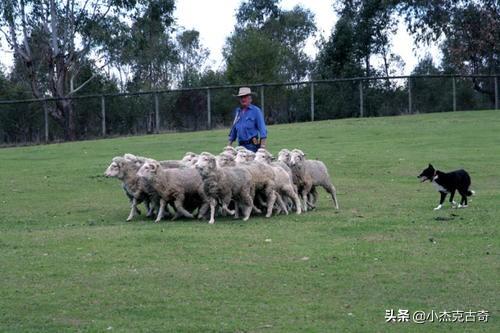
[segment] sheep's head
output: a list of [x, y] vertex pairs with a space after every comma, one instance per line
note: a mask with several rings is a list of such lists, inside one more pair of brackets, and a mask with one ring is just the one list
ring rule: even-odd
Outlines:
[[238, 163], [248, 162], [254, 160], [255, 158], [255, 153], [251, 151], [244, 149], [246, 150], [242, 150], [238, 151], [237, 155], [235, 159], [235, 162]]
[[107, 177], [112, 177], [123, 178], [124, 174], [123, 167], [125, 163], [125, 159], [121, 157], [114, 157], [111, 163], [106, 170], [104, 174]]
[[186, 163], [187, 164], [192, 162], [194, 158], [196, 158], [198, 155], [192, 152], [186, 152], [183, 158], [182, 157], [182, 162]]
[[198, 159], [195, 165], [196, 169], [203, 173], [206, 172], [213, 170], [217, 167], [216, 164], [216, 157], [210, 153], [204, 152], [198, 156]]
[[131, 154], [127, 153], [123, 155], [123, 158], [127, 161], [134, 163], [134, 164], [137, 169], [141, 167], [145, 162], [146, 158], [139, 156], [138, 156]]
[[255, 155], [255, 160], [261, 162], [267, 163], [271, 163], [273, 158], [272, 154], [266, 150], [262, 148], [260, 148]]
[[145, 162], [137, 172], [137, 176], [142, 177], [149, 179], [155, 176], [160, 168], [161, 168], [160, 163], [155, 160], [149, 159], [145, 161]]
[[291, 153], [288, 149], [282, 149], [278, 154], [278, 161], [280, 161], [288, 165], [289, 163], [290, 165]]
[[249, 151], [248, 149], [243, 146], [237, 146], [235, 149], [235, 150], [237, 153], [241, 151]]
[[290, 162], [291, 165], [298, 165], [302, 164], [305, 159], [305, 155], [302, 151], [298, 149], [294, 149], [291, 153]]
[[235, 157], [231, 153], [223, 152], [216, 157], [217, 166], [219, 167], [234, 166], [235, 164], [235, 160], [234, 162]]
[[228, 146], [224, 147], [224, 148], [222, 153], [229, 154], [233, 156], [234, 157], [235, 157], [237, 153], [236, 149], [231, 146]]

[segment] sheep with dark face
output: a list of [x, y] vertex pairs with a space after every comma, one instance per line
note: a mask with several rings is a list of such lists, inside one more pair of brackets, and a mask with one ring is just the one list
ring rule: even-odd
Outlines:
[[[308, 195], [316, 185], [324, 188], [331, 196], [336, 209], [339, 209], [338, 201], [336, 195], [336, 190], [332, 183], [326, 166], [322, 161], [314, 160], [307, 160], [304, 153], [301, 150], [295, 149], [291, 152], [290, 162], [292, 171], [297, 173], [295, 180], [301, 185], [298, 185], [299, 192], [302, 196], [306, 209], [307, 209], [308, 200], [307, 199]], [[310, 205], [314, 207], [314, 205], [316, 198], [315, 192], [312, 192], [314, 197], [313, 202], [309, 202]]]
[[143, 177], [150, 182], [151, 185], [160, 197], [160, 206], [157, 218], [154, 222], [159, 222], [165, 211], [167, 203], [172, 202], [177, 213], [174, 219], [181, 215], [186, 217], [193, 218], [193, 215], [184, 208], [184, 201], [189, 196], [194, 196], [198, 198], [202, 204], [199, 213], [202, 217], [208, 206], [208, 202], [203, 189], [203, 182], [199, 174], [195, 169], [187, 168], [163, 168], [159, 162], [154, 160], [147, 160], [141, 167], [137, 173], [138, 177]]
[[[215, 209], [217, 202], [221, 202], [222, 209], [232, 215], [239, 216], [239, 209], [241, 208], [244, 221], [248, 220], [253, 206], [254, 186], [250, 172], [244, 168], [236, 167], [218, 167], [216, 161], [216, 157], [209, 153], [203, 152], [199, 157], [196, 166], [204, 182], [204, 190], [206, 195], [209, 199], [210, 207], [210, 224], [215, 223]], [[228, 207], [232, 199], [235, 201], [235, 210], [231, 211]]]
[[288, 214], [287, 208], [282, 201], [282, 198], [290, 198], [295, 205], [297, 214], [301, 214], [301, 203], [294, 185], [292, 179], [292, 174], [290, 168], [284, 163], [279, 161], [273, 162], [273, 157], [271, 153], [261, 147], [256, 154], [255, 161], [261, 162], [271, 166], [274, 173], [274, 178], [276, 187], [275, 188], [276, 192], [280, 195], [276, 198], [280, 204], [281, 208]]
[[148, 218], [152, 213], [151, 202], [154, 200], [148, 190], [148, 186], [145, 181], [140, 178], [136, 174], [140, 167], [136, 162], [124, 157], [118, 156], [113, 158], [111, 163], [103, 174], [108, 177], [115, 177], [122, 181], [124, 190], [131, 204], [131, 209], [126, 221], [131, 221], [137, 212], [141, 214], [137, 206], [143, 201], [148, 211]]

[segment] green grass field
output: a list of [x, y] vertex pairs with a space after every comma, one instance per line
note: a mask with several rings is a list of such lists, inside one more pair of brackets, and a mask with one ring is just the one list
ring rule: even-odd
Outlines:
[[[218, 153], [226, 142], [227, 130], [146, 136], [6, 149], [0, 149], [0, 332], [402, 332], [456, 332], [460, 331], [499, 332], [500, 268], [499, 248], [500, 184], [500, 111], [477, 111], [382, 118], [341, 120], [273, 126], [269, 128], [269, 149], [275, 154], [282, 148], [299, 148], [326, 163], [338, 192], [341, 209], [336, 212], [323, 189], [317, 210], [298, 216], [252, 217], [247, 223], [219, 217], [215, 225], [189, 220], [156, 224], [142, 216], [127, 224], [128, 203], [118, 180], [101, 176], [113, 157], [129, 152], [159, 159], [179, 159], [186, 151]], [[456, 210], [447, 205], [440, 211], [433, 212], [440, 196], [429, 183], [420, 184], [416, 177], [429, 162], [444, 172], [463, 167], [469, 171], [476, 195], [467, 209]], [[416, 311], [489, 311], [489, 322], [467, 322], [386, 323], [385, 314], [390, 309]]]

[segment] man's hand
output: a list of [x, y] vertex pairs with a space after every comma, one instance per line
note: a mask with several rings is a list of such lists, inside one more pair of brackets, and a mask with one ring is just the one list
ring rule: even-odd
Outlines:
[[265, 139], [261, 139], [260, 148], [261, 148], [265, 149], [266, 147], [267, 140]]

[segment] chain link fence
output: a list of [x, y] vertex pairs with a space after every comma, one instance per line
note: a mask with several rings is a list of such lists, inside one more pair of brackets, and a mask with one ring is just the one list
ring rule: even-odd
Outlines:
[[[371, 117], [421, 113], [489, 109], [499, 109], [498, 75], [461, 76], [457, 75], [428, 75], [424, 76], [401, 76], [361, 78], [249, 85], [255, 93], [253, 102], [263, 110], [267, 124], [275, 124], [358, 117]], [[233, 110], [239, 104], [234, 96], [239, 86], [232, 85], [185, 89], [113, 94], [80, 96], [68, 98], [73, 119], [75, 139], [82, 140], [108, 137], [179, 131], [194, 131], [230, 127], [233, 120]], [[58, 99], [49, 98], [41, 100], [0, 100], [0, 145], [34, 144], [64, 141], [69, 119], [61, 120], [49, 115], [50, 110], [57, 110]]]

